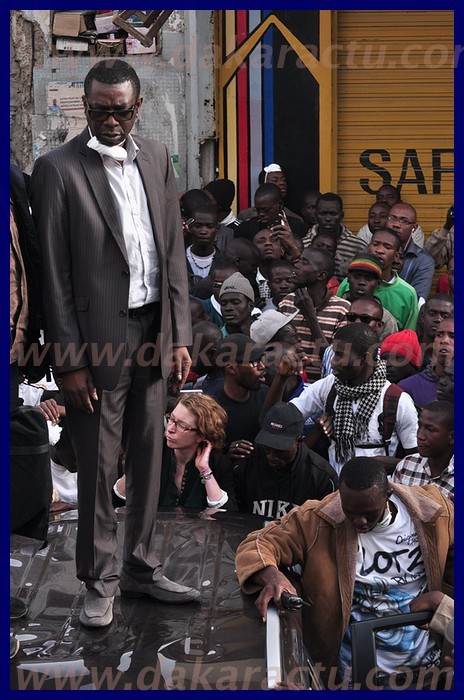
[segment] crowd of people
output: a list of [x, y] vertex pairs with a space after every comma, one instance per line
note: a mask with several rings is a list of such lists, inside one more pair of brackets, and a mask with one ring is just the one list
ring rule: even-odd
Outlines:
[[[234, 212], [235, 183], [223, 177], [178, 196], [169, 156], [164, 145], [131, 134], [143, 101], [136, 72], [121, 59], [96, 63], [85, 78], [83, 103], [88, 125], [81, 135], [37, 160], [29, 187], [32, 215], [40, 243], [46, 339], [50, 344], [57, 391], [35, 401], [50, 426], [62, 428], [52, 456], [55, 507], [78, 507], [77, 574], [88, 590], [79, 620], [89, 628], [109, 625], [117, 586], [124, 594], [173, 603], [197, 601], [201, 593], [165, 578], [152, 543], [158, 505], [256, 513], [272, 521], [264, 529], [250, 534], [237, 551], [237, 574], [245, 592], [261, 591], [256, 606], [264, 619], [270, 599], [281, 605], [282, 591], [297, 592], [281, 568], [300, 564], [303, 597], [312, 605], [305, 622], [312, 658], [343, 674], [350, 665], [349, 621], [409, 610], [415, 600], [450, 583], [454, 489], [454, 212], [450, 206], [444, 223], [429, 235], [420, 228], [416, 208], [390, 183], [380, 187], [358, 234], [344, 224], [344, 203], [338, 193], [307, 191], [297, 213], [286, 208], [287, 184], [282, 168], [274, 162], [262, 168], [252, 208]], [[384, 683], [398, 667], [439, 666], [440, 650], [427, 630], [407, 630], [394, 642], [382, 636], [379, 660]], [[10, 321], [14, 334], [11, 361], [17, 371], [19, 331], [25, 325], [20, 303], [21, 275], [17, 254], [10, 257], [17, 294]], [[116, 558], [116, 506], [125, 505], [126, 524], [122, 572]], [[448, 268], [432, 289], [435, 269]]]

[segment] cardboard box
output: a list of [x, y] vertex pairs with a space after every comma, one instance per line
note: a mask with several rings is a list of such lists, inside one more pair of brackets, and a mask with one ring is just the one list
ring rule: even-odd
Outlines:
[[[78, 56], [95, 56], [95, 44], [92, 44], [87, 41], [79, 41], [79, 48], [77, 45], [77, 39], [67, 39], [63, 37], [57, 37], [56, 44], [52, 44], [52, 56], [71, 56], [69, 55]], [[70, 48], [68, 41], [72, 42], [74, 48]], [[83, 45], [87, 43], [87, 47]]]
[[53, 22], [53, 35], [60, 36], [77, 37], [81, 32], [85, 32], [87, 28], [84, 16], [88, 12], [80, 11], [82, 12], [71, 11], [69, 12], [55, 12]]
[[[127, 54], [144, 54], [157, 53], [159, 52], [158, 37], [156, 34], [153, 38], [153, 42], [150, 47], [146, 47], [141, 44], [139, 40], [134, 37], [128, 36], [125, 41], [126, 43], [126, 50]], [[142, 27], [137, 27], [137, 32], [138, 30], [141, 34], [145, 34], [148, 32], [148, 28]]]
[[117, 39], [113, 40], [107, 39], [97, 39], [96, 44], [96, 56], [121, 56], [125, 54], [125, 46], [124, 39]]
[[112, 12], [101, 15], [97, 14], [94, 19], [95, 25], [96, 30], [98, 34], [108, 34], [112, 33], [117, 32], [120, 28], [114, 24], [112, 20], [116, 13], [110, 13]]
[[71, 38], [57, 37], [56, 44], [56, 51], [76, 51], [80, 52], [89, 53], [89, 42], [85, 40], [75, 39], [77, 38]]

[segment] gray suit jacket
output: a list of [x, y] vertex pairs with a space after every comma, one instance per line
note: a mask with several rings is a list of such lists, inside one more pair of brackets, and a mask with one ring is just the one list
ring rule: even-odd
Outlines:
[[[123, 366], [126, 336], [129, 287], [129, 269], [124, 239], [117, 210], [100, 155], [86, 146], [89, 136], [86, 128], [79, 136], [37, 160], [33, 171], [31, 185], [31, 201], [33, 216], [41, 241], [45, 272], [44, 297], [47, 341], [51, 342], [56, 372], [61, 373], [90, 366], [97, 388], [112, 390], [116, 386]], [[136, 159], [146, 192], [159, 260], [161, 317], [160, 334], [154, 339], [163, 377], [171, 373], [172, 347], [191, 344], [191, 329], [186, 268], [178, 194], [169, 155], [165, 146], [158, 142], [133, 136], [140, 149]]]

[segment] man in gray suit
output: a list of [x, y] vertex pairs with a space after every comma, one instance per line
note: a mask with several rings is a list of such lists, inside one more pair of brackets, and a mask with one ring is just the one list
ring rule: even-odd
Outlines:
[[[76, 138], [37, 160], [32, 176], [31, 200], [33, 215], [41, 241], [45, 272], [44, 288], [48, 343], [52, 344], [56, 372], [60, 377], [66, 402], [67, 418], [78, 465], [79, 519], [76, 553], [77, 577], [85, 582], [87, 590], [79, 621], [86, 626], [101, 627], [111, 623], [114, 596], [119, 585], [123, 594], [138, 597], [144, 595], [166, 602], [186, 602], [199, 599], [199, 591], [167, 580], [154, 550], [154, 541], [163, 435], [163, 411], [166, 400], [166, 378], [175, 393], [184, 384], [191, 363], [187, 348], [191, 341], [186, 267], [178, 196], [169, 155], [162, 143], [130, 135], [143, 101], [137, 74], [125, 61], [110, 59], [95, 64], [85, 78], [83, 101], [88, 127]], [[122, 573], [116, 559], [117, 523], [110, 492], [117, 475], [118, 452], [122, 443], [126, 451], [126, 513]]]

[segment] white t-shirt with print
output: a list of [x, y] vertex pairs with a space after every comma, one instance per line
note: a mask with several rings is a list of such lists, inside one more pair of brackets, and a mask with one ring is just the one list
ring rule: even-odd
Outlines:
[[[393, 495], [389, 498], [399, 510], [391, 525], [377, 527], [367, 533], [358, 534], [358, 549], [355, 584], [350, 622], [371, 618], [410, 612], [410, 602], [426, 590], [427, 584], [424, 564], [415, 528], [405, 506], [400, 499]], [[440, 652], [427, 631], [411, 625], [400, 628], [381, 630], [376, 633], [377, 665], [382, 672], [389, 674], [395, 671], [405, 671], [404, 666], [414, 669], [439, 665]], [[351, 667], [351, 655], [350, 632], [348, 627], [340, 650], [339, 667], [342, 672]]]

